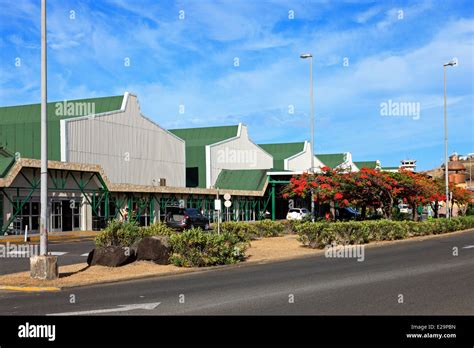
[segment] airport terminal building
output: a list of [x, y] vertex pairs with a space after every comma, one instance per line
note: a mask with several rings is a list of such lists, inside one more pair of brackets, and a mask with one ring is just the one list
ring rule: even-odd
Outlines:
[[[281, 197], [280, 191], [293, 175], [309, 170], [311, 166], [311, 151], [309, 142], [274, 144], [256, 144], [251, 140], [247, 126], [241, 123], [228, 126], [166, 130], [141, 113], [138, 97], [128, 92], [120, 96], [53, 102], [48, 103], [48, 189], [49, 231], [98, 230], [104, 228], [108, 220], [121, 217], [123, 209], [128, 208], [130, 217], [143, 226], [162, 220], [168, 207], [180, 206], [199, 209], [214, 222], [216, 218], [213, 201], [227, 193], [231, 194], [232, 205], [225, 215], [225, 219], [244, 221], [261, 219], [270, 214], [273, 219], [284, 217], [289, 203]], [[26, 228], [32, 233], [38, 232], [40, 208], [40, 104], [0, 107], [0, 233], [23, 233]], [[326, 166], [343, 166], [349, 170], [358, 170], [349, 153], [328, 155], [316, 155], [314, 161], [316, 169]]]

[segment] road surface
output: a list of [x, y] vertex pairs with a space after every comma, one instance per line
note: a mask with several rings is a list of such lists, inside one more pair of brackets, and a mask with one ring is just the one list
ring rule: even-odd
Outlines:
[[[399, 315], [410, 314], [446, 315], [455, 314], [474, 314], [474, 232], [470, 232], [420, 241], [408, 241], [365, 249], [365, 260], [328, 258], [320, 255], [273, 263], [241, 265], [217, 270], [117, 283], [76, 288], [53, 293], [24, 293], [0, 292], [0, 314], [6, 315], [35, 314], [42, 315], [60, 313], [83, 314], [107, 314], [109, 310], [115, 315], [186, 315], [227, 314], [232, 315], [295, 314], [330, 315], [387, 314]], [[453, 256], [453, 247], [458, 247], [459, 256]], [[75, 303], [70, 303], [71, 295], [75, 297]]]

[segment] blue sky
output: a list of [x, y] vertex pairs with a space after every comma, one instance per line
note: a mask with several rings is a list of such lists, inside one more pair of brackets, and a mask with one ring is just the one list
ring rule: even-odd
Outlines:
[[[314, 56], [315, 115], [316, 119], [315, 147], [317, 153], [352, 152], [354, 161], [380, 159], [384, 166], [398, 165], [400, 160], [408, 157], [417, 159], [420, 171], [440, 165], [443, 157], [443, 64], [455, 56], [460, 64], [448, 70], [448, 111], [450, 140], [449, 151], [464, 154], [474, 151], [474, 1], [253, 1], [239, 0], [217, 1], [206, 0], [196, 1], [81, 1], [48, 1], [48, 97], [49, 101], [123, 94], [126, 90], [137, 94], [144, 114], [166, 128], [222, 125], [243, 122], [249, 126], [250, 136], [255, 142], [288, 142], [309, 139], [309, 62], [298, 58], [301, 53], [311, 52]], [[0, 106], [40, 102], [40, 1], [0, 1]], [[420, 116], [381, 116], [381, 103], [390, 101], [397, 103], [420, 103]], [[180, 105], [184, 105], [184, 113], [179, 113]], [[123, 64], [128, 57], [130, 65]]]

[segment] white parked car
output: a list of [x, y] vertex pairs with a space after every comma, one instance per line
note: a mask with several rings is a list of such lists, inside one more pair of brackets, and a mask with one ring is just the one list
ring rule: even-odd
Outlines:
[[303, 219], [311, 213], [305, 208], [293, 208], [289, 210], [287, 214], [287, 220], [301, 220]]
[[400, 213], [411, 214], [412, 214], [412, 209], [408, 206], [410, 205], [404, 204], [399, 204], [399, 207], [398, 205], [400, 212]]

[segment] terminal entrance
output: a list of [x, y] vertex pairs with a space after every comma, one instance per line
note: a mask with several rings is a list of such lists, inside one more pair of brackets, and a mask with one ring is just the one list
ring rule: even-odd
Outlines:
[[73, 199], [66, 199], [62, 200], [52, 200], [51, 205], [51, 219], [50, 221], [51, 231], [71, 231], [80, 229], [80, 202]]

